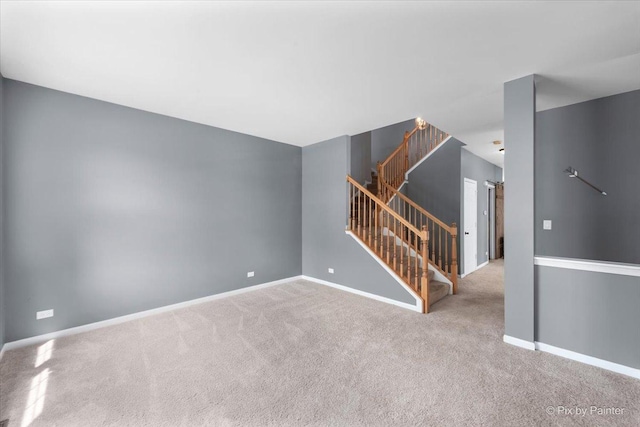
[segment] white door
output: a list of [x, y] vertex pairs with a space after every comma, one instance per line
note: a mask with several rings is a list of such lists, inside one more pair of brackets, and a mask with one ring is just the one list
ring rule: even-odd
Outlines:
[[463, 232], [464, 256], [464, 274], [472, 273], [477, 267], [477, 182], [466, 177], [464, 180], [464, 228]]

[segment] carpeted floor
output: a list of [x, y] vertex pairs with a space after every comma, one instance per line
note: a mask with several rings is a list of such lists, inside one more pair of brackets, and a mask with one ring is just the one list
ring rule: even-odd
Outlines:
[[[526, 351], [503, 343], [503, 299], [502, 266], [499, 260], [460, 281], [459, 294], [436, 303], [428, 316], [309, 282], [294, 282], [56, 340], [47, 344], [8, 351], [0, 363], [0, 419], [10, 418], [9, 426], [86, 426], [107, 425], [166, 426], [233, 425], [252, 426], [275, 425], [434, 425], [441, 426], [640, 425], [640, 381], [541, 352]], [[547, 407], [585, 408], [591, 406], [623, 408], [621, 415], [548, 415]]]

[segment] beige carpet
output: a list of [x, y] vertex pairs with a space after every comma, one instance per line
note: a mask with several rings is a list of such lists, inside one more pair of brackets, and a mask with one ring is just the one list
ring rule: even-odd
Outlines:
[[[427, 316], [312, 283], [293, 282], [58, 340], [49, 346], [37, 346], [8, 351], [0, 363], [0, 419], [10, 418], [9, 426], [83, 426], [316, 425], [434, 425], [439, 426], [640, 425], [640, 381], [544, 353], [523, 350], [503, 343], [503, 293], [501, 264], [493, 263], [461, 281], [459, 294], [438, 302]], [[546, 407], [586, 407], [592, 406], [624, 408], [622, 415], [548, 415]]]

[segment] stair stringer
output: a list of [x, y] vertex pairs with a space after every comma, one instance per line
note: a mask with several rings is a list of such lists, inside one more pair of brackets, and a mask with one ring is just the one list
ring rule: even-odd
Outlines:
[[[406, 249], [408, 249], [407, 253], [411, 256], [418, 259], [420, 263], [420, 268], [424, 265], [422, 256], [420, 254], [416, 254], [415, 250], [413, 248], [409, 248], [408, 244], [404, 242], [391, 231], [386, 227], [382, 227], [382, 235], [395, 236], [396, 247], [402, 245]], [[434, 272], [434, 279], [440, 282], [447, 284], [449, 288], [448, 294], [453, 295], [453, 286], [452, 281], [443, 274], [429, 261], [428, 264], [428, 269]]]
[[379, 264], [390, 274], [392, 278], [402, 286], [408, 293], [414, 297], [416, 302], [415, 307], [406, 307], [420, 313], [424, 313], [424, 301], [420, 295], [413, 289], [391, 268], [370, 248], [350, 230], [345, 230], [345, 233], [351, 237]]

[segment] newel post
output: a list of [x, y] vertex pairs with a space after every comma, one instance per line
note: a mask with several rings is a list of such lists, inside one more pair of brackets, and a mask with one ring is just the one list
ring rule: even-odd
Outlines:
[[426, 225], [423, 225], [421, 234], [422, 244], [421, 248], [422, 264], [421, 291], [421, 296], [424, 302], [423, 313], [429, 313], [429, 294], [428, 271], [428, 251], [429, 233]]
[[451, 278], [453, 285], [452, 290], [453, 294], [457, 294], [458, 269], [457, 260], [457, 226], [455, 222], [451, 226], [452, 245], [451, 246], [452, 250], [451, 261], [451, 273], [452, 277]]

